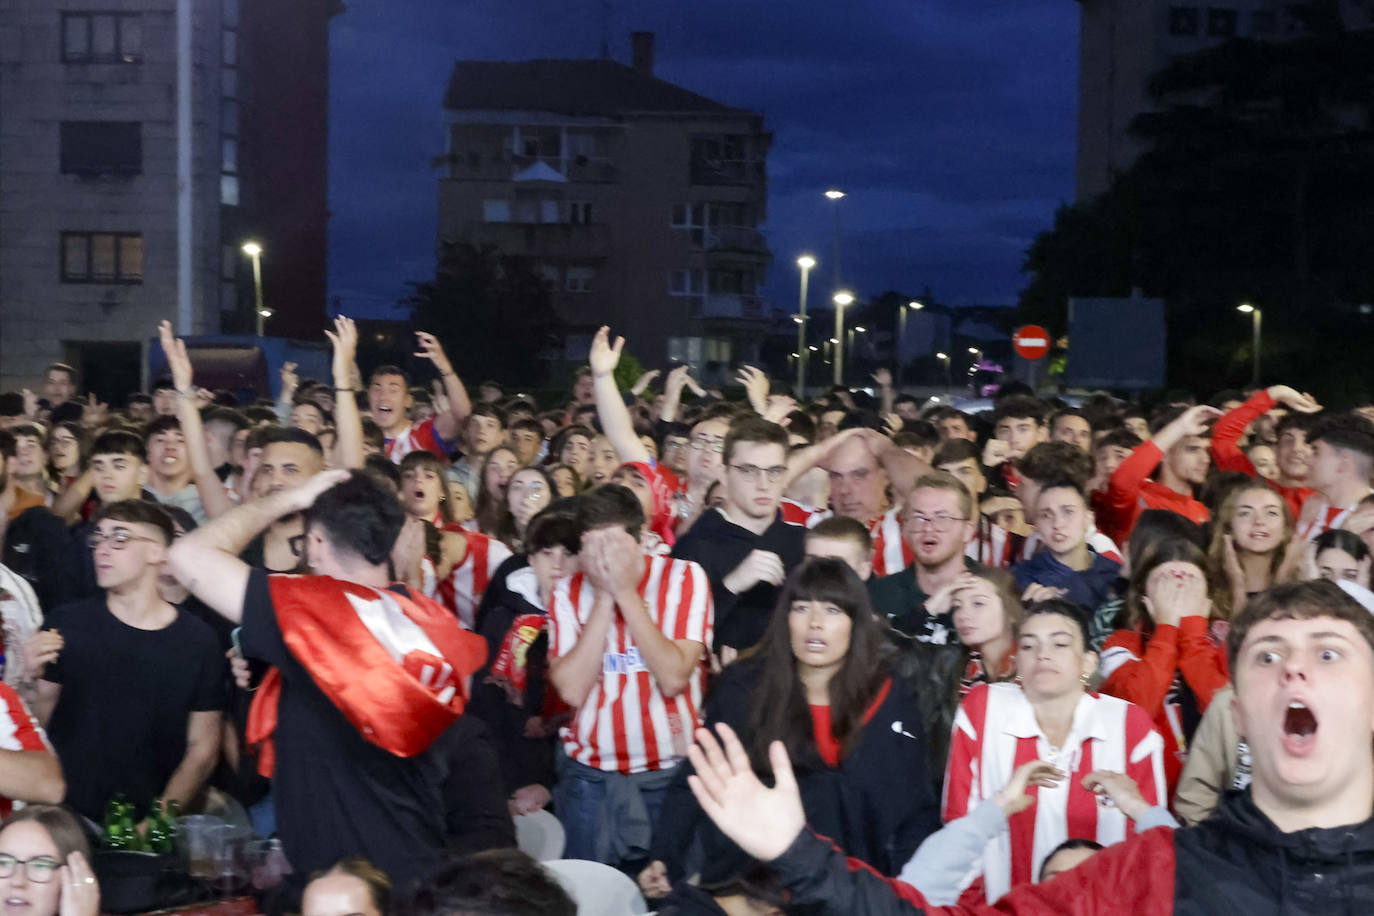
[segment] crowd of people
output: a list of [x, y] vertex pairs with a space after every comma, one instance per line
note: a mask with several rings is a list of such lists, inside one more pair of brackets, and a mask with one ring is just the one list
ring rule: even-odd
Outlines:
[[331, 379], [309, 380], [283, 365], [279, 397], [249, 404], [197, 387], [192, 355], [164, 321], [159, 333], [169, 375], [116, 410], [83, 396], [70, 366], [50, 365], [40, 391], [0, 394], [1, 611], [0, 876], [34, 916], [93, 916], [100, 903], [90, 852], [112, 803], [129, 803], [139, 821], [172, 802], [184, 812], [242, 809], [260, 836], [279, 838], [293, 877], [283, 910], [310, 916], [571, 913], [572, 901], [515, 847], [515, 819], [549, 808], [564, 825], [567, 857], [615, 866], [664, 914], [980, 912], [1362, 912], [1374, 903], [1374, 591], [1374, 405], [1333, 412], [1294, 388], [1167, 394], [1149, 409], [1096, 393], [1074, 406], [1008, 381], [980, 416], [897, 392], [881, 370], [866, 390], [834, 388], [807, 402], [746, 366], [739, 402], [702, 388], [685, 367], [646, 374], [624, 392], [615, 380], [624, 342], [601, 328], [565, 402], [545, 405], [486, 381], [470, 391], [433, 335], [415, 335], [433, 387], [388, 364], [360, 374], [354, 323], [334, 320]]

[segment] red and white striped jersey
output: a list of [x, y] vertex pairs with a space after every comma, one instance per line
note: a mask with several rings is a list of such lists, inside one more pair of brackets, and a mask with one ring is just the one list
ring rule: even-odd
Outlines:
[[[43, 730], [18, 693], [8, 684], [0, 683], [0, 750], [11, 751], [53, 751]], [[0, 795], [0, 818], [8, 817], [13, 808], [13, 800]]]
[[985, 516], [979, 516], [976, 535], [966, 545], [965, 556], [985, 566], [1007, 569], [1017, 561], [1017, 557], [1025, 541], [1023, 537], [1013, 534], [1000, 526], [993, 523]]
[[449, 449], [434, 431], [434, 420], [430, 418], [419, 424], [412, 424], [394, 438], [387, 439], [385, 443], [385, 453], [394, 463], [399, 464], [406, 455], [413, 451], [423, 450], [431, 452], [445, 461], [449, 461]]
[[903, 538], [900, 517], [901, 506], [893, 506], [870, 524], [870, 532], [873, 542], [873, 576], [879, 577], [897, 573], [913, 563], [915, 558], [914, 552]]
[[467, 550], [464, 558], [436, 588], [436, 600], [453, 610], [462, 624], [469, 629], [474, 628], [475, 612], [497, 569], [512, 553], [501, 541], [481, 533], [460, 529], [447, 529], [460, 535], [467, 541]]
[[[1094, 525], [1087, 531], [1086, 540], [1089, 547], [1097, 554], [1118, 563], [1124, 563], [1121, 552], [1115, 542], [1104, 534]], [[1031, 558], [1039, 550], [1043, 543], [1038, 532], [1033, 532], [1023, 543], [1020, 556], [1013, 562], [1022, 562]]]
[[1115, 807], [1108, 807], [1081, 784], [1084, 777], [1098, 768], [1130, 775], [1151, 807], [1167, 800], [1163, 760], [1163, 741], [1144, 709], [1112, 696], [1085, 694], [1077, 706], [1069, 736], [1060, 749], [1052, 747], [1037, 723], [1033, 707], [1018, 686], [999, 682], [974, 688], [963, 700], [956, 715], [945, 782], [942, 816], [947, 822], [964, 816], [1006, 786], [1017, 767], [1038, 758], [1051, 763], [1069, 775], [1053, 788], [1028, 788], [1036, 804], [1009, 819], [1009, 829], [987, 843], [981, 864], [988, 903], [997, 900], [1013, 886], [1034, 881], [1046, 856], [1068, 838], [1088, 838], [1108, 846], [1134, 834], [1133, 824]]
[[[632, 774], [665, 769], [684, 757], [700, 720], [705, 673], [705, 660], [690, 676], [687, 689], [674, 698], [665, 698], [644, 662], [619, 609], [607, 635], [602, 672], [570, 723], [559, 732], [567, 755], [575, 761], [595, 769]], [[702, 567], [695, 562], [663, 556], [645, 556], [645, 572], [638, 588], [650, 617], [664, 635], [673, 640], [690, 640], [709, 647], [713, 637], [713, 607], [709, 581]], [[594, 587], [580, 574], [557, 581], [550, 604], [550, 662], [571, 652], [591, 613], [594, 600]]]
[[788, 524], [809, 528], [813, 527], [821, 521], [833, 514], [827, 510], [818, 509], [785, 497], [781, 501], [780, 505], [783, 521]]
[[1317, 503], [1317, 510], [1314, 518], [1298, 526], [1297, 535], [1304, 541], [1312, 540], [1327, 530], [1341, 527], [1359, 502], [1343, 508], [1330, 506], [1326, 500], [1320, 499]]

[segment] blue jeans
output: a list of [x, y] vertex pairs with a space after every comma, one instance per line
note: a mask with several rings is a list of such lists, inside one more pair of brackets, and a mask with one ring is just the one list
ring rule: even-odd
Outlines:
[[[617, 829], [619, 825], [604, 823], [608, 791], [608, 780], [636, 780], [617, 773], [608, 773], [590, 768], [566, 757], [560, 747], [558, 755], [558, 782], [552, 794], [557, 813], [566, 833], [564, 858], [600, 861], [618, 868], [643, 866], [648, 853], [647, 841], [641, 856], [621, 857], [598, 855], [598, 840], [604, 831]], [[655, 824], [666, 793], [667, 779], [655, 779], [660, 774], [642, 774], [661, 785], [637, 790], [647, 813], [649, 828]]]

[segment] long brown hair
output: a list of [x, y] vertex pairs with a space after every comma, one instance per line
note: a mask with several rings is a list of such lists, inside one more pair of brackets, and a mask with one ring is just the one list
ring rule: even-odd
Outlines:
[[1226, 571], [1225, 552], [1225, 537], [1230, 534], [1238, 503], [1243, 495], [1256, 491], [1264, 492], [1277, 501], [1283, 518], [1283, 538], [1271, 552], [1268, 567], [1268, 584], [1273, 585], [1284, 562], [1287, 549], [1295, 531], [1295, 521], [1287, 502], [1267, 485], [1255, 483], [1232, 491], [1224, 501], [1214, 521], [1207, 557], [1213, 586], [1211, 590], [1214, 618], [1229, 620], [1238, 609], [1234, 607], [1233, 588]]
[[477, 496], [474, 508], [474, 517], [480, 532], [489, 536], [497, 537], [502, 514], [508, 511], [505, 489], [498, 494], [493, 494], [487, 485], [488, 470], [494, 456], [502, 452], [510, 453], [516, 460], [518, 469], [519, 457], [515, 450], [503, 444], [491, 449], [481, 462]]
[[753, 691], [749, 751], [754, 765], [761, 770], [767, 767], [769, 745], [776, 740], [782, 740], [793, 760], [814, 767], [822, 766], [816, 746], [813, 721], [791, 641], [789, 619], [794, 601], [814, 601], [835, 604], [852, 622], [849, 647], [842, 664], [829, 681], [831, 732], [845, 756], [857, 743], [864, 726], [864, 717], [888, 675], [888, 666], [883, 656], [883, 628], [874, 612], [866, 587], [846, 562], [833, 558], [810, 558], [786, 579], [766, 632], [748, 659], [760, 667], [760, 678]]
[[[421, 468], [431, 471], [436, 474], [440, 482], [441, 489], [439, 505], [440, 519], [448, 525], [456, 521], [452, 505], [452, 491], [447, 475], [447, 468], [440, 458], [427, 450], [417, 449], [406, 454], [398, 466], [401, 476], [408, 471]], [[423, 521], [432, 522], [432, 518]]]

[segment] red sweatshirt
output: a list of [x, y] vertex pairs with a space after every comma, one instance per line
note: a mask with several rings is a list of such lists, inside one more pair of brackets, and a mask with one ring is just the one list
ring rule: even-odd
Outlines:
[[1132, 451], [1112, 475], [1105, 495], [1096, 504], [1099, 514], [1097, 519], [1098, 527], [1114, 542], [1125, 547], [1140, 513], [1145, 509], [1168, 509], [1198, 524], [1205, 524], [1210, 518], [1209, 509], [1190, 495], [1181, 494], [1162, 484], [1146, 479], [1163, 458], [1163, 452], [1152, 442], [1145, 442]]
[[1222, 471], [1239, 471], [1265, 483], [1277, 492], [1286, 502], [1295, 518], [1300, 517], [1303, 504], [1316, 490], [1300, 486], [1290, 487], [1261, 477], [1256, 471], [1252, 463], [1238, 445], [1239, 440], [1248, 426], [1257, 418], [1275, 407], [1277, 403], [1265, 390], [1261, 390], [1244, 403], [1220, 417], [1214, 426], [1211, 450], [1215, 466]]

